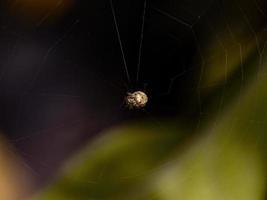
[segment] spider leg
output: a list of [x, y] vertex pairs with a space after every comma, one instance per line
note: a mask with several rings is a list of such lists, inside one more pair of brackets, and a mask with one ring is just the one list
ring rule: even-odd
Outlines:
[[156, 95], [160, 97], [170, 95], [172, 91], [173, 86], [175, 82], [179, 77], [183, 76], [186, 72], [186, 70], [184, 70], [184, 71], [178, 74], [171, 78], [170, 77], [170, 81], [169, 79], [170, 83], [167, 89], [168, 90], [158, 95]]

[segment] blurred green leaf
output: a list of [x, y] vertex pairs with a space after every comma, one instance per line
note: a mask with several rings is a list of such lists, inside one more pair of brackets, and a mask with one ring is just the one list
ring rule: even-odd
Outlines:
[[206, 128], [194, 141], [185, 140], [187, 133], [171, 124], [167, 124], [163, 127], [159, 127], [153, 123], [116, 129], [107, 134], [86, 149], [82, 153], [66, 164], [63, 174], [43, 193], [42, 197], [36, 197], [36, 199], [46, 200], [99, 199], [160, 199], [164, 200], [175, 199], [249, 199], [254, 200], [263, 199], [265, 188], [265, 163], [266, 151], [264, 147], [266, 140], [265, 131], [267, 127], [266, 119], [267, 86], [266, 71], [262, 71], [261, 75], [257, 77], [245, 92], [239, 96], [235, 102]]

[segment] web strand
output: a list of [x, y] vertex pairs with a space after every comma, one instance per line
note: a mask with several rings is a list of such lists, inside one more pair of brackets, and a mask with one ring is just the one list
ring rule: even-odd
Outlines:
[[110, 0], [110, 4], [112, 12], [113, 17], [116, 30], [119, 43], [121, 51], [122, 57], [124, 64], [125, 71], [129, 84], [131, 81], [129, 73], [127, 64], [124, 51], [123, 47], [120, 33], [117, 20], [114, 6], [113, 1], [114, 0]]
[[143, 40], [144, 36], [145, 18], [146, 16], [147, 3], [147, 0], [144, 0], [144, 8], [143, 12], [142, 21], [141, 33], [140, 40], [139, 53], [138, 57], [137, 72], [136, 81], [138, 84], [140, 72], [141, 59], [142, 55]]

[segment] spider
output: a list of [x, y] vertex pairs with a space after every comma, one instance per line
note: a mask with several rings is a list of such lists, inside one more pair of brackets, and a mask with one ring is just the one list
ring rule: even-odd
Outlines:
[[127, 93], [127, 97], [126, 95], [125, 100], [126, 106], [130, 109], [140, 109], [145, 107], [148, 102], [148, 97], [144, 92], [140, 91], [138, 91], [131, 93]]
[[[132, 93], [128, 92], [125, 98], [125, 102], [126, 106], [130, 109], [140, 109], [145, 107], [148, 101], [148, 97], [146, 93], [142, 91], [139, 90]], [[117, 20], [115, 9], [113, 4], [113, 0], [110, 0], [110, 4], [112, 12], [114, 22], [118, 39], [122, 56], [123, 61], [126, 75], [127, 75], [128, 83], [131, 83], [131, 80], [124, 51]], [[145, 20], [146, 10], [147, 4], [147, 0], [144, 0], [144, 4], [143, 19], [141, 31], [140, 44], [138, 57], [137, 72], [136, 81], [138, 84], [139, 79], [140, 65], [142, 51], [143, 39]]]

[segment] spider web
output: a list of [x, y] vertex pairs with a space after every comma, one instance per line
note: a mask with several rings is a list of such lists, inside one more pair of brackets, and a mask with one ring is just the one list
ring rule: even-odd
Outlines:
[[[34, 22], [21, 19], [9, 10], [10, 7], [16, 7], [16, 3], [9, 1], [4, 5], [0, 30], [1, 54], [0, 90], [2, 115], [1, 119], [3, 131], [19, 156], [23, 158], [25, 165], [35, 177], [38, 183], [43, 184], [49, 175], [54, 173], [62, 161], [81, 146], [99, 136], [99, 132], [111, 126], [132, 119], [154, 118], [156, 126], [161, 126], [161, 118], [174, 116], [191, 122], [197, 131], [203, 122], [215, 113], [214, 124], [216, 124], [216, 116], [220, 115], [232, 94], [230, 88], [239, 86], [241, 91], [247, 83], [252, 72], [256, 73], [260, 71], [266, 43], [257, 34], [266, 27], [264, 23], [258, 24], [254, 20], [264, 21], [266, 15], [263, 2], [253, 1], [249, 5], [254, 12], [249, 12], [241, 1], [219, 1], [206, 0], [197, 2], [192, 0], [186, 1], [135, 1], [109, 0], [100, 2], [92, 1], [86, 3], [77, 1], [71, 10], [61, 18], [53, 21], [55, 14], [61, 5], [59, 1]], [[123, 99], [128, 91], [144, 90], [149, 96], [149, 104], [144, 111], [128, 111], [123, 106]], [[259, 64], [257, 69], [248, 69], [244, 64], [248, 49], [236, 27], [235, 20], [229, 17], [236, 15], [243, 28], [242, 30], [251, 44], [255, 46]], [[223, 74], [218, 82], [208, 78], [208, 73], [214, 63], [219, 65]], [[231, 55], [238, 50], [237, 69], [232, 70]], [[208, 53], [213, 49], [217, 51], [217, 63]], [[210, 49], [207, 45], [211, 40], [214, 45]], [[214, 105], [208, 107], [211, 98]]]

